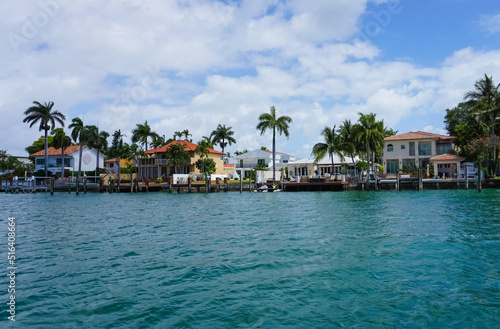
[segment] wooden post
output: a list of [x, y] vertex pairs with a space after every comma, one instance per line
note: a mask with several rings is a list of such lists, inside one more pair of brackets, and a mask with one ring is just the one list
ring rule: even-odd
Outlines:
[[482, 188], [482, 170], [483, 169], [479, 168], [478, 173], [478, 192], [481, 192]]
[[243, 170], [240, 170], [240, 193], [242, 193], [243, 187], [242, 189], [242, 185], [243, 177], [242, 176]]
[[418, 185], [419, 191], [422, 191], [423, 189], [423, 171], [420, 167], [420, 169], [418, 169], [418, 181], [419, 187]]
[[133, 193], [133, 174], [131, 170], [130, 177], [131, 191], [132, 195]]
[[465, 189], [468, 190], [469, 188], [468, 170], [468, 166], [466, 166], [465, 169]]
[[79, 195], [79, 176], [77, 176], [75, 188], [76, 190], [76, 195]]
[[85, 174], [83, 180], [84, 188], [84, 194], [88, 193], [87, 192], [87, 178]]
[[227, 177], [225, 177], [223, 182], [225, 191], [227, 192], [228, 188], [228, 181]]
[[191, 189], [192, 185], [191, 187], [192, 182], [192, 178], [190, 177], [188, 177], [188, 193], [191, 193]]
[[220, 178], [218, 177], [217, 176], [216, 181], [217, 190], [219, 193], [220, 189]]
[[52, 177], [50, 177], [50, 192], [52, 196], [54, 193], [54, 178]]
[[396, 190], [399, 191], [400, 191], [400, 176], [399, 169], [396, 174], [397, 174], [396, 185]]

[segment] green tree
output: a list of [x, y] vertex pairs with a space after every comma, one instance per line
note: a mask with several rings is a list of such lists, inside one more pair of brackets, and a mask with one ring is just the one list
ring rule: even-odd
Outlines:
[[357, 153], [358, 148], [357, 140], [356, 135], [357, 137], [356, 125], [353, 125], [350, 120], [344, 120], [342, 124], [339, 128], [338, 132], [340, 140], [340, 147], [341, 151], [350, 157], [355, 168], [356, 168], [355, 157]]
[[81, 173], [81, 168], [83, 148], [83, 144], [87, 142], [88, 132], [87, 126], [84, 125], [83, 120], [77, 117], [72, 120], [72, 122], [69, 126], [72, 130], [71, 135], [72, 139], [79, 145], [79, 163], [77, 177], [77, 181], [78, 183]]
[[[42, 150], [44, 150], [45, 144], [45, 136], [41, 135], [39, 139], [33, 142], [33, 144], [25, 148], [26, 152], [31, 155], [32, 154], [36, 153]], [[53, 136], [52, 135], [48, 135], [47, 138], [48, 142], [48, 146], [52, 146], [53, 138]]]
[[108, 147], [107, 137], [108, 139], [109, 135], [106, 131], [100, 131], [98, 127], [94, 125], [90, 125], [92, 126], [87, 126], [88, 132], [88, 138], [87, 143], [89, 147], [95, 149], [97, 153], [96, 164], [96, 173], [98, 176], [100, 171], [99, 162], [99, 156], [102, 150], [106, 150]]
[[65, 163], [64, 159], [65, 155], [64, 153], [67, 147], [71, 146], [72, 142], [70, 137], [66, 135], [63, 128], [59, 128], [55, 129], [50, 133], [54, 135], [52, 145], [56, 148], [61, 148], [61, 178], [64, 178], [64, 173]]
[[190, 141], [193, 141], [188, 139], [190, 135], [191, 136], [193, 135], [191, 134], [190, 134], [188, 129], [186, 129], [181, 132], [182, 136], [184, 136], [184, 140], [192, 142]]
[[276, 117], [276, 110], [274, 106], [270, 106], [270, 113], [263, 113], [258, 117], [259, 122], [256, 128], [258, 131], [259, 129], [262, 136], [266, 130], [272, 130], [273, 142], [273, 148], [272, 152], [273, 156], [273, 185], [275, 182], [275, 169], [276, 137], [276, 130], [280, 135], [283, 134], [288, 138], [289, 136], [289, 127], [293, 120], [288, 116], [284, 116]]
[[190, 159], [189, 152], [185, 149], [185, 145], [181, 143], [177, 142], [178, 143], [171, 143], [169, 147], [167, 148], [166, 153], [166, 157], [168, 160], [170, 165], [174, 167], [177, 174], [178, 170], [181, 166], [186, 164]]
[[223, 154], [224, 152], [225, 147], [229, 144], [230, 146], [236, 143], [236, 141], [233, 136], [235, 131], [231, 131], [232, 127], [226, 127], [226, 125], [223, 125], [219, 124], [215, 130], [211, 133], [212, 140], [212, 144], [219, 144], [222, 150]]
[[200, 158], [195, 162], [195, 166], [200, 172], [204, 172], [205, 173], [209, 176], [213, 173], [214, 173], [216, 169], [216, 165], [215, 161], [211, 158]]
[[45, 160], [45, 175], [48, 176], [48, 131], [55, 129], [56, 122], [60, 124], [64, 128], [64, 120], [67, 118], [63, 114], [56, 110], [53, 110], [54, 102], [46, 102], [42, 105], [40, 102], [34, 101], [35, 106], [28, 108], [24, 113], [25, 117], [23, 121], [25, 123], [30, 123], [30, 128], [35, 124], [39, 123], [39, 131], [44, 130], [45, 142], [44, 140]]
[[[500, 85], [495, 85], [493, 81], [492, 77], [488, 77], [485, 73], [485, 77], [476, 81], [474, 90], [467, 92], [464, 97], [465, 100], [471, 100], [475, 103], [475, 107], [478, 112], [478, 119], [484, 123], [490, 125], [490, 141], [493, 141], [495, 136], [495, 127], [500, 116]], [[490, 170], [490, 174], [493, 174], [496, 167], [497, 159], [497, 148], [496, 144], [492, 143], [491, 146], [493, 150], [492, 155]]]
[[180, 138], [184, 137], [183, 136], [183, 132], [179, 131], [175, 131], [173, 136], [173, 140], [176, 140], [177, 137]]
[[358, 143], [363, 146], [366, 151], [367, 157], [367, 166], [368, 174], [366, 178], [367, 182], [367, 187], [369, 182], [369, 172], [372, 167], [370, 160], [371, 155], [377, 150], [380, 146], [384, 144], [384, 137], [385, 139], [383, 121], [376, 121], [376, 115], [373, 113], [368, 114], [358, 113], [359, 117], [356, 130], [358, 131], [357, 138]]
[[325, 127], [321, 134], [324, 138], [325, 142], [324, 143], [320, 142], [314, 145], [313, 149], [311, 154], [315, 156], [315, 161], [317, 162], [323, 158], [327, 153], [332, 162], [332, 173], [334, 173], [334, 154], [338, 154], [342, 158], [344, 157], [341, 151], [342, 142], [339, 134], [336, 133], [336, 128], [334, 125], [333, 128]]
[[[121, 130], [116, 130], [113, 134], [112, 144], [111, 146], [108, 150], [108, 156], [112, 158], [117, 158], [118, 169], [117, 170], [118, 180], [120, 176], [121, 159], [123, 154], [126, 153], [126, 149], [125, 145], [123, 141], [123, 138], [125, 135], [121, 133]], [[124, 149], [125, 146], [125, 151]]]
[[135, 129], [132, 132], [132, 142], [135, 143], [139, 142], [140, 143], [144, 146], [146, 151], [148, 150], [148, 138], [151, 138], [153, 142], [160, 137], [157, 133], [153, 131], [147, 122], [146, 120], [144, 124], [137, 124]]

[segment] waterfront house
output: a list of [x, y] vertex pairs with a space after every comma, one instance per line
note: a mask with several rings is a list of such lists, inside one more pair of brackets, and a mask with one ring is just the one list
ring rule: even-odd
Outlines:
[[[324, 157], [317, 162], [311, 159], [301, 159], [288, 162], [288, 170], [289, 176], [307, 176], [312, 177], [313, 175], [328, 176], [339, 174], [346, 174], [351, 176], [355, 175], [354, 163], [350, 157], [341, 158], [338, 154], [333, 154], [333, 159], [334, 165], [332, 170], [332, 160], [327, 153]], [[355, 161], [360, 161], [356, 157]]]
[[[114, 159], [109, 159], [104, 161], [105, 165], [106, 168], [108, 173], [114, 174], [118, 173], [118, 158], [112, 158]], [[133, 165], [133, 160], [129, 159], [125, 159], [121, 158], [120, 161], [120, 168], [126, 168]]]
[[460, 168], [460, 163], [466, 159], [452, 155], [454, 147], [453, 143], [456, 137], [425, 132], [417, 131], [395, 135], [385, 138], [383, 154], [383, 160], [384, 174], [396, 176], [395, 175], [399, 169], [410, 173], [415, 169], [426, 169], [433, 165], [434, 175], [438, 176], [455, 177]]
[[[235, 169], [237, 170], [241, 170], [244, 178], [249, 177], [251, 170], [259, 166], [264, 167], [272, 171], [273, 167], [272, 161], [273, 157], [272, 155], [272, 151], [266, 150], [257, 149], [235, 156], [234, 159], [236, 160]], [[275, 161], [276, 179], [279, 180], [280, 179], [279, 174], [280, 170], [287, 166], [290, 161], [294, 161], [296, 157], [280, 152], [275, 152]]]
[[[138, 162], [139, 172], [139, 176], [145, 178], [166, 178], [175, 174], [176, 174], [176, 168], [169, 164], [166, 153], [167, 149], [172, 145], [177, 144], [182, 144], [188, 153], [190, 158], [181, 166], [177, 173], [197, 175], [202, 174], [195, 166], [196, 161], [201, 157], [194, 151], [198, 145], [185, 140], [175, 140], [168, 144], [161, 147], [145, 151], [146, 156], [140, 158]], [[225, 170], [223, 158], [224, 153], [209, 148], [208, 158], [213, 159], [216, 165], [216, 170], [214, 174], [219, 175], [228, 174]]]
[[[64, 152], [64, 170], [77, 171], [79, 166], [79, 155], [80, 145], [74, 145], [66, 148]], [[97, 152], [96, 150], [89, 148], [85, 145], [83, 145], [82, 154], [82, 162], [81, 171], [96, 171]], [[57, 149], [53, 147], [49, 147], [47, 151], [48, 155], [48, 171], [52, 172], [52, 174], [60, 173], [61, 169], [62, 161], [61, 148]], [[35, 161], [35, 171], [41, 170], [45, 170], [45, 150], [40, 151], [30, 155]], [[104, 157], [106, 156], [99, 152], [99, 168], [104, 168]]]

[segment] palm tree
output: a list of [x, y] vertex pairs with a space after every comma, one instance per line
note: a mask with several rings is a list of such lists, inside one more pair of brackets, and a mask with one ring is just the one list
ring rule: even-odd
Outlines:
[[192, 140], [188, 140], [188, 137], [193, 135], [191, 134], [190, 134], [188, 129], [186, 129], [181, 132], [182, 136], [184, 136], [186, 141], [190, 141]]
[[[167, 142], [165, 135], [164, 135], [157, 137], [155, 141], [154, 139], [151, 143], [151, 147], [153, 148], [157, 148], [160, 147], [169, 143], [170, 142]], [[171, 142], [174, 139], [170, 139]]]
[[356, 130], [358, 130], [357, 139], [358, 143], [363, 146], [367, 153], [367, 167], [368, 173], [366, 178], [368, 187], [369, 182], [370, 160], [371, 152], [376, 150], [378, 147], [384, 143], [384, 130], [383, 121], [376, 121], [376, 116], [374, 113], [366, 114], [358, 113], [359, 117]]
[[99, 155], [102, 150], [107, 149], [108, 145], [107, 139], [110, 135], [105, 131], [99, 131], [98, 127], [94, 125], [86, 127], [88, 128], [88, 140], [87, 142], [89, 147], [94, 149], [97, 151], [96, 166], [96, 175], [99, 175]]
[[209, 153], [209, 150], [211, 147], [210, 141], [206, 139], [201, 139], [203, 140], [199, 141], [197, 146], [195, 150], [195, 153], [199, 154], [202, 162], [202, 171], [205, 172], [205, 162], [204, 157], [208, 157]]
[[331, 173], [334, 174], [334, 153], [338, 154], [343, 159], [343, 155], [341, 151], [341, 141], [340, 137], [336, 132], [336, 128], [334, 125], [333, 128], [325, 127], [321, 134], [324, 136], [325, 142], [323, 143], [318, 143], [314, 145], [313, 149], [311, 154], [315, 156], [315, 161], [317, 162], [320, 160], [328, 153], [329, 156], [332, 162], [332, 169]]
[[226, 125], [223, 125], [219, 124], [216, 129], [212, 132], [210, 136], [212, 137], [212, 144], [217, 144], [218, 142], [223, 154], [225, 148], [229, 143], [230, 147], [231, 145], [236, 143], [236, 140], [232, 137], [235, 131], [231, 131], [232, 127], [226, 127]]
[[175, 131], [173, 136], [173, 140], [176, 140], [177, 137], [182, 138], [183, 134], [183, 132], [179, 131]]
[[45, 152], [45, 176], [48, 176], [48, 130], [54, 130], [57, 121], [64, 128], [64, 120], [67, 118], [63, 114], [56, 110], [52, 110], [54, 103], [53, 101], [46, 103], [45, 101], [43, 105], [40, 102], [34, 101], [35, 106], [28, 108], [24, 113], [26, 116], [23, 121], [25, 123], [30, 122], [30, 128], [34, 125], [39, 122], [40, 124], [39, 131], [45, 130], [45, 142], [44, 146]]
[[275, 140], [276, 130], [281, 136], [282, 132], [288, 139], [289, 135], [289, 126], [292, 122], [291, 118], [287, 116], [276, 117], [276, 110], [274, 106], [270, 106], [270, 113], [263, 113], [258, 117], [259, 122], [256, 128], [258, 130], [260, 130], [262, 136], [267, 129], [272, 130], [273, 138], [273, 185], [275, 182]]
[[464, 97], [465, 100], [471, 100], [475, 102], [475, 106], [478, 110], [478, 119], [482, 122], [482, 117], [487, 116], [490, 124], [490, 142], [493, 149], [493, 164], [490, 168], [490, 174], [492, 174], [496, 168], [497, 158], [497, 153], [496, 146], [493, 142], [495, 135], [495, 125], [500, 116], [500, 84], [495, 86], [492, 77], [488, 77], [485, 73], [485, 77], [476, 81], [474, 90], [467, 92]]
[[182, 142], [176, 142], [178, 143], [173, 143], [167, 148], [166, 153], [166, 157], [168, 160], [170, 165], [174, 166], [175, 168], [176, 174], [177, 172], [178, 167], [179, 168], [187, 162], [190, 158], [188, 151], [186, 151], [185, 146]]
[[79, 180], [81, 173], [82, 154], [83, 150], [83, 143], [87, 143], [88, 128], [84, 125], [83, 120], [78, 117], [77, 117], [72, 120], [72, 122], [69, 126], [69, 128], [73, 129], [71, 133], [71, 136], [75, 142], [79, 144], [80, 148], [79, 149], [79, 163], [77, 177], [77, 184], [79, 184]]
[[355, 157], [357, 152], [358, 146], [356, 142], [356, 138], [357, 134], [356, 128], [357, 126], [352, 124], [350, 120], [344, 120], [338, 131], [341, 143], [340, 147], [343, 152], [351, 157], [354, 168], [356, 168]]
[[159, 136], [156, 132], [153, 132], [151, 128], [148, 124], [146, 120], [144, 124], [137, 124], [135, 129], [132, 132], [132, 142], [135, 143], [139, 142], [144, 145], [146, 152], [148, 149], [148, 138], [151, 137], [153, 141], [153, 142], [160, 137]]
[[72, 145], [72, 142], [70, 137], [66, 135], [63, 129], [64, 128], [57, 128], [53, 130], [52, 129], [51, 133], [54, 137], [52, 143], [53, 147], [57, 148], [61, 148], [61, 178], [64, 178], [64, 167], [65, 169], [64, 153], [66, 148]]

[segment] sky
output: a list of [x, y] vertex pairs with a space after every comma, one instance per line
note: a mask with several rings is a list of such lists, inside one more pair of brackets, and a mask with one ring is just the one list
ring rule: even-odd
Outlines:
[[24, 112], [34, 101], [55, 103], [54, 108], [66, 115], [66, 133], [72, 118], [81, 117], [87, 125], [95, 125], [111, 134], [118, 129], [126, 135], [125, 141], [130, 142], [132, 129], [147, 121], [154, 131], [169, 138], [177, 131], [188, 129], [195, 143], [208, 135], [220, 124], [232, 127], [237, 143], [225, 149], [230, 153], [262, 147], [272, 148], [272, 134], [256, 131], [259, 115], [275, 105], [278, 115], [291, 116], [290, 137], [277, 136], [277, 150], [300, 158], [308, 158], [315, 143], [322, 141], [321, 131], [327, 126], [340, 126], [345, 119], [357, 122], [359, 112], [372, 113], [387, 126], [401, 133], [418, 130], [446, 134], [443, 120], [447, 109], [456, 106], [477, 80], [487, 75], [500, 84], [500, 2], [489, 0], [259, 0], [87, 0], [24, 0], [15, 2], [3, 1], [0, 5], [0, 149], [17, 156], [28, 155], [24, 149], [44, 133], [24, 122]]

